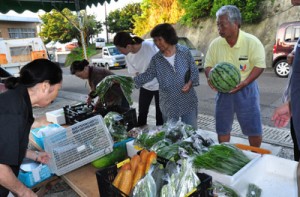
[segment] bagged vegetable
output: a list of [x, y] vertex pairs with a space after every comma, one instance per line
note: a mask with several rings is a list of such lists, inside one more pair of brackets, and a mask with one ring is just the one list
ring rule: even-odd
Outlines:
[[152, 146], [159, 141], [163, 140], [165, 137], [165, 132], [163, 131], [152, 130], [148, 131], [144, 131], [139, 134], [138, 135], [134, 142], [134, 144], [147, 149], [151, 149]]
[[173, 142], [171, 143], [177, 143], [175, 142], [181, 141], [189, 137], [193, 134], [195, 133], [195, 132], [191, 126], [184, 123], [180, 120], [176, 122], [170, 121], [163, 125], [162, 130], [165, 130], [166, 135], [165, 137], [170, 140]]
[[[172, 168], [178, 169], [172, 171], [168, 173], [167, 178], [168, 184], [163, 186], [161, 193], [161, 197], [183, 197], [195, 188], [200, 184], [200, 181], [193, 168], [192, 169], [192, 164], [191, 160], [182, 160], [182, 164], [180, 168], [179, 169], [174, 167]], [[173, 166], [172, 162], [169, 164]], [[166, 165], [166, 169], [167, 171], [167, 167]]]
[[138, 182], [134, 188], [133, 192], [132, 197], [156, 197], [156, 184], [151, 174], [151, 172], [148, 172], [145, 177]]
[[121, 141], [128, 138], [127, 133], [126, 127], [122, 124], [123, 117], [122, 116], [122, 115], [116, 112], [110, 112], [106, 114], [104, 118], [104, 121], [112, 137], [115, 142]]
[[222, 197], [220, 196], [225, 197], [240, 197], [238, 193], [233, 189], [219, 182], [215, 181], [212, 186], [213, 190], [213, 194]]
[[131, 77], [118, 75], [109, 75], [99, 82], [96, 87], [96, 90], [93, 96], [94, 96], [98, 95], [101, 102], [104, 103], [104, 99], [105, 95], [110, 87], [115, 83], [119, 83], [125, 97], [130, 105], [134, 104], [133, 103], [131, 97], [132, 91], [133, 93], [134, 84], [133, 80]]

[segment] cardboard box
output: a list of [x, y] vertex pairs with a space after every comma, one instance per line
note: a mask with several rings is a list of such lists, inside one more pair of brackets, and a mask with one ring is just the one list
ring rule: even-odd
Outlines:
[[64, 111], [62, 108], [60, 109], [48, 112], [46, 112], [46, 117], [47, 121], [61, 125], [66, 124], [65, 115], [64, 116]]

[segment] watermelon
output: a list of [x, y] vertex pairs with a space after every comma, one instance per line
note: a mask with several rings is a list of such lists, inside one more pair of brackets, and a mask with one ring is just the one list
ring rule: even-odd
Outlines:
[[233, 65], [227, 62], [222, 62], [217, 64], [210, 70], [209, 75], [209, 77], [208, 77], [211, 84], [212, 85], [220, 92], [224, 93], [228, 93], [229, 92], [239, 84], [241, 80], [240, 71]]

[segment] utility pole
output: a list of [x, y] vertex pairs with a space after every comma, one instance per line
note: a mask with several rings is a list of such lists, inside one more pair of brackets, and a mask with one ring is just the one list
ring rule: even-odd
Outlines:
[[108, 35], [107, 20], [107, 11], [106, 6], [107, 2], [105, 1], [104, 5], [105, 11], [105, 22], [106, 36], [106, 41], [108, 44], [109, 40]]

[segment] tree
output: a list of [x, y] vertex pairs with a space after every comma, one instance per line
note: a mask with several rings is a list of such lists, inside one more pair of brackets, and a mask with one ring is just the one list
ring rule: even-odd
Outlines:
[[142, 14], [139, 16], [135, 16], [133, 17], [135, 22], [134, 23], [135, 27], [133, 31], [133, 33], [137, 34], [137, 35], [141, 36], [147, 33], [154, 27], [158, 24], [161, 23], [169, 23], [173, 24], [178, 22], [178, 21], [184, 13], [184, 11], [179, 5], [177, 1], [178, 0], [143, 0], [142, 4], [141, 2], [141, 6]]
[[109, 13], [107, 20], [108, 32], [113, 33], [115, 33], [121, 31], [125, 31], [132, 32], [134, 25], [133, 17], [135, 16], [139, 16], [141, 15], [141, 11], [140, 4], [138, 3], [133, 3], [125, 6], [124, 8], [115, 10], [115, 11]]
[[[68, 19], [62, 16], [62, 14], [55, 10], [52, 10], [52, 11], [41, 16], [40, 17], [43, 22], [43, 23], [40, 34], [39, 34], [43, 39], [45, 42], [54, 41], [67, 42], [71, 40], [72, 40], [74, 35], [70, 33], [73, 26], [68, 20]], [[76, 21], [76, 15], [72, 14], [71, 10], [65, 9], [61, 12], [72, 21]]]
[[[40, 34], [39, 35], [43, 38], [44, 42], [55, 41], [59, 41], [63, 43], [68, 42], [75, 38], [78, 40], [79, 45], [81, 45], [81, 40], [79, 28], [79, 23], [77, 15], [73, 13], [68, 9], [64, 9], [61, 13], [55, 10], [54, 10], [41, 16], [40, 17], [43, 23]], [[92, 35], [97, 34], [103, 31], [101, 23], [96, 21], [95, 16], [91, 15], [87, 15], [85, 11], [81, 11], [80, 16], [83, 21], [83, 27], [82, 29], [84, 33], [84, 38], [87, 44], [89, 39]]]

